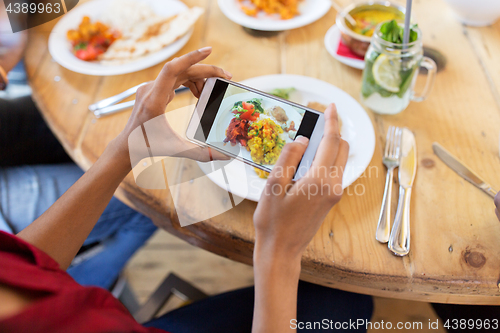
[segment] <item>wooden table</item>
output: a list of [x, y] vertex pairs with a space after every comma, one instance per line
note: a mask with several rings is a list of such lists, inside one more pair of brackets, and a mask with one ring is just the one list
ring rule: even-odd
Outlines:
[[[367, 111], [375, 128], [377, 141], [374, 155], [370, 165], [380, 172], [358, 179], [352, 186], [362, 184], [367, 190], [363, 196], [346, 196], [329, 214], [304, 255], [302, 278], [322, 285], [379, 296], [448, 303], [500, 304], [500, 224], [495, 216], [493, 200], [456, 175], [433, 154], [431, 144], [436, 140], [466, 162], [495, 187], [500, 190], [499, 153], [500, 115], [500, 21], [491, 27], [475, 28], [461, 26], [443, 0], [421, 0], [414, 3], [414, 11], [424, 35], [424, 45], [440, 50], [448, 60], [446, 69], [438, 74], [434, 89], [429, 99], [422, 103], [412, 103], [403, 113], [393, 116], [383, 116]], [[328, 54], [323, 43], [324, 34], [334, 22], [336, 13], [333, 9], [323, 18], [311, 25], [269, 38], [253, 38], [222, 14], [215, 0], [185, 0], [186, 4], [205, 7], [207, 13], [197, 24], [192, 38], [179, 54], [210, 44], [215, 50], [207, 62], [229, 70], [237, 81], [260, 75], [282, 73], [308, 75], [334, 84], [359, 100], [361, 71], [344, 66]], [[98, 120], [86, 110], [88, 105], [145, 81], [154, 79], [161, 69], [161, 64], [137, 73], [112, 77], [96, 77], [77, 74], [63, 68], [53, 61], [47, 49], [47, 40], [54, 21], [31, 31], [26, 65], [34, 97], [50, 127], [73, 158], [82, 168], [88, 168], [96, 161], [109, 141], [123, 129], [130, 111]], [[251, 264], [254, 239], [252, 214], [257, 204], [247, 201], [215, 218], [183, 228], [179, 224], [169, 191], [140, 189], [129, 174], [116, 193], [120, 199], [152, 218], [157, 225], [194, 245], [243, 263]], [[409, 256], [402, 258], [395, 257], [374, 238], [384, 185], [385, 171], [381, 160], [386, 131], [390, 125], [407, 126], [415, 132], [419, 155], [418, 171], [412, 203], [411, 220], [412, 248]], [[167, 109], [171, 110], [196, 102], [187, 93], [177, 97]], [[187, 162], [179, 166], [180, 176], [189, 175], [198, 166]], [[216, 185], [210, 184], [206, 191], [216, 190]]]

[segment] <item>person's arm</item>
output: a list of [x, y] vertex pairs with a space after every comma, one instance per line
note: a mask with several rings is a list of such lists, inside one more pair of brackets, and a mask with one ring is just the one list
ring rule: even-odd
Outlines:
[[298, 284], [301, 268], [300, 257], [293, 258], [285, 254], [277, 254], [275, 249], [269, 249], [264, 246], [256, 243], [254, 254], [255, 305], [254, 306], [254, 314], [252, 332], [286, 332], [290, 331], [290, 320], [296, 318]]
[[[196, 65], [211, 53], [211, 48], [205, 48], [175, 59], [166, 64], [156, 80], [152, 83], [141, 87], [137, 93], [136, 104], [124, 131], [110, 143], [103, 154], [91, 168], [41, 216], [18, 234], [19, 237], [47, 253], [64, 269], [68, 267], [112, 197], [119, 184], [130, 171], [131, 167], [128, 149], [128, 136], [133, 130], [147, 121], [164, 113], [166, 105], [173, 99], [175, 89], [181, 85], [187, 85], [198, 98], [206, 77], [216, 77], [231, 78], [230, 74], [217, 67], [206, 65]], [[193, 151], [195, 145], [180, 138], [165, 122], [165, 129], [163, 133], [166, 145], [170, 146], [175, 145], [183, 147], [187, 151]], [[199, 156], [194, 156], [202, 159], [209, 154], [198, 148], [200, 152]]]
[[349, 148], [347, 143], [340, 138], [336, 108], [332, 103], [325, 112], [325, 131], [311, 168], [305, 176], [294, 184], [292, 180], [296, 169], [307, 147], [308, 141], [305, 137], [299, 137], [292, 143], [286, 145], [268, 180], [254, 215], [254, 221], [256, 232], [256, 240], [254, 252], [255, 302], [253, 322], [253, 332], [292, 332], [291, 320], [296, 318], [298, 280], [300, 275], [302, 254], [318, 230], [323, 220], [330, 210], [342, 197], [342, 176], [347, 161]]
[[27, 32], [25, 31], [20, 32], [16, 33], [9, 32], [7, 31], [11, 31], [10, 25], [6, 11], [2, 8], [0, 8], [0, 65], [6, 73], [10, 72], [15, 66], [22, 58], [27, 44]]

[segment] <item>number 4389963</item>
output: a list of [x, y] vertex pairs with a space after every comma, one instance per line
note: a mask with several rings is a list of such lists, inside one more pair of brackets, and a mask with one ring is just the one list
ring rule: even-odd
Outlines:
[[454, 330], [459, 329], [463, 330], [466, 329], [475, 330], [482, 329], [487, 330], [491, 329], [496, 331], [499, 327], [499, 320], [495, 319], [489, 320], [491, 319], [451, 319], [453, 320], [447, 319], [443, 326], [448, 330], [452, 329]]
[[17, 14], [22, 13], [26, 14], [29, 13], [33, 14], [38, 12], [39, 14], [44, 13], [50, 14], [51, 13], [56, 13], [56, 14], [61, 12], [61, 3], [45, 3], [47, 4], [41, 3], [9, 3], [6, 9], [7, 14], [13, 13]]

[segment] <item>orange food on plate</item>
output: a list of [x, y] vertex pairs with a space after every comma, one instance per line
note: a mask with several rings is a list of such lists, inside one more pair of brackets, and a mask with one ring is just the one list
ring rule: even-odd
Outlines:
[[100, 55], [106, 52], [110, 45], [117, 39], [121, 37], [120, 32], [112, 29], [106, 25], [98, 21], [92, 23], [89, 17], [84, 16], [77, 30], [69, 30], [67, 33], [67, 39], [71, 42], [75, 56], [82, 60], [88, 61], [97, 60]]
[[248, 134], [250, 124], [248, 119], [242, 119], [232, 118], [231, 122], [226, 131], [226, 137], [223, 143], [230, 142], [232, 146], [233, 146], [239, 143], [244, 147], [247, 147], [247, 141], [251, 138]]
[[279, 14], [281, 18], [285, 20], [293, 18], [300, 14], [298, 10], [298, 5], [301, 0], [239, 0], [242, 4], [242, 9], [245, 14], [251, 16], [255, 17], [258, 13], [262, 11], [268, 14]]

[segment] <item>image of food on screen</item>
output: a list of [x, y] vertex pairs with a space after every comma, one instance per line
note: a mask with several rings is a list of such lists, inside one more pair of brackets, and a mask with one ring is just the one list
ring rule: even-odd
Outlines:
[[[276, 163], [285, 145], [294, 141], [305, 111], [301, 109], [272, 98], [254, 93], [231, 85], [226, 92], [218, 111], [216, 119], [207, 139], [207, 143], [223, 142], [223, 146], [240, 146], [243, 158], [271, 170]], [[263, 178], [267, 177], [268, 172], [255, 168], [258, 175]]]

